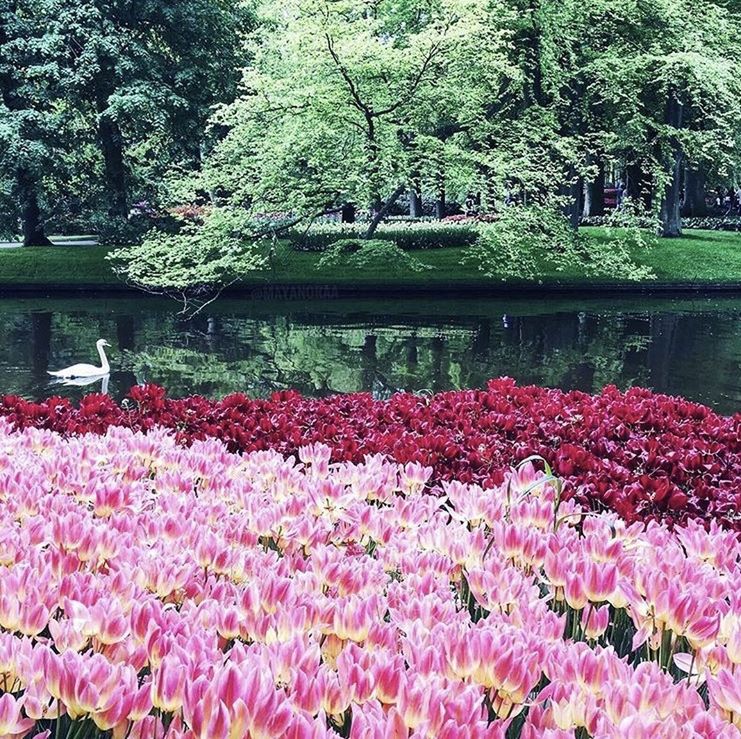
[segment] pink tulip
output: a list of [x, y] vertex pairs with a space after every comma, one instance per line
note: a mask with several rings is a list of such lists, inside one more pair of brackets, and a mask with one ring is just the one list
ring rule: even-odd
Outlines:
[[7, 737], [19, 737], [24, 736], [35, 724], [35, 720], [22, 717], [22, 701], [18, 701], [9, 693], [5, 693], [0, 698], [0, 736]]
[[[0, 662], [1, 713], [7, 713], [16, 737], [34, 733], [34, 721], [89, 721], [116, 739], [244, 739], [336, 737], [342, 731], [360, 739], [486, 739], [503, 737], [515, 717], [522, 717], [521, 737], [562, 739], [583, 728], [593, 737], [738, 737], [741, 708], [735, 677], [741, 660], [741, 541], [716, 527], [627, 524], [609, 512], [587, 515], [574, 501], [562, 500], [557, 527], [554, 521], [555, 489], [532, 464], [512, 475], [512, 484], [482, 486], [451, 480], [441, 490], [409, 447], [404, 465], [373, 455], [360, 464], [331, 461], [329, 448], [307, 449], [298, 462], [271, 450], [236, 456], [212, 439], [184, 446], [160, 430], [141, 436], [119, 428], [106, 437], [63, 437], [44, 431], [14, 432], [0, 426]], [[663, 667], [670, 659], [685, 675], [677, 681]]]
[[168, 714], [179, 710], [183, 704], [186, 679], [186, 675], [182, 665], [175, 658], [165, 657], [153, 675], [151, 687], [151, 698], [153, 706]]
[[708, 677], [708, 692], [712, 703], [721, 711], [724, 718], [741, 729], [741, 682], [738, 675], [727, 669], [721, 669], [717, 675]]
[[592, 607], [582, 612], [581, 622], [584, 635], [589, 639], [596, 639], [603, 635], [607, 629], [609, 624], [610, 610], [610, 605], [604, 605], [598, 608]]

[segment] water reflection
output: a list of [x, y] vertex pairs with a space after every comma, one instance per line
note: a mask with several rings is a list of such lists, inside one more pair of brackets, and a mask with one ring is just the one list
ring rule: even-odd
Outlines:
[[165, 385], [174, 396], [198, 393], [215, 396], [238, 390], [259, 396], [290, 386], [312, 395], [365, 390], [383, 398], [400, 389], [434, 391], [483, 385], [487, 378], [508, 374], [521, 382], [596, 391], [610, 382], [621, 387], [637, 384], [703, 401], [726, 413], [738, 411], [741, 398], [741, 300], [580, 300], [346, 301], [286, 302], [220, 301], [210, 314], [188, 323], [177, 317], [171, 303], [144, 297], [132, 299], [0, 300], [0, 392], [15, 392], [31, 398], [59, 394], [77, 397], [87, 391], [101, 391], [103, 383], [80, 386], [48, 384], [47, 368], [86, 360], [97, 337], [105, 337], [114, 345], [111, 355], [112, 373], [106, 390], [120, 398], [133, 383], [149, 381]]
[[66, 378], [55, 378], [49, 381], [48, 385], [55, 394], [63, 394], [62, 388], [86, 387], [86, 392], [97, 392], [103, 394], [108, 394], [109, 388], [110, 376], [106, 374], [88, 377]]

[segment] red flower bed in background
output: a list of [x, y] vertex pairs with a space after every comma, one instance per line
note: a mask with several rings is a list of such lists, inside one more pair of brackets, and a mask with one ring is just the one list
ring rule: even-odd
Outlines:
[[251, 399], [239, 393], [214, 401], [199, 396], [171, 400], [162, 388], [150, 386], [135, 387], [121, 406], [106, 396], [88, 395], [77, 407], [59, 397], [38, 404], [7, 395], [0, 403], [0, 414], [19, 427], [35, 426], [65, 433], [102, 432], [112, 425], [148, 430], [157, 424], [174, 430], [183, 442], [212, 436], [223, 440], [231, 450], [275, 449], [289, 455], [308, 443], [321, 442], [332, 447], [335, 461], [360, 461], [367, 453], [383, 453], [400, 462], [418, 461], [433, 468], [433, 479], [497, 484], [512, 464], [532, 454], [541, 454], [568, 483], [567, 494], [586, 506], [612, 508], [627, 520], [656, 519], [675, 521], [697, 516], [741, 530], [741, 415], [722, 417], [702, 405], [636, 388], [624, 393], [610, 386], [597, 395], [518, 385], [509, 378], [490, 381], [486, 390], [451, 391], [430, 396], [401, 394], [380, 402], [363, 393], [312, 400], [291, 391], [274, 394], [270, 399]]

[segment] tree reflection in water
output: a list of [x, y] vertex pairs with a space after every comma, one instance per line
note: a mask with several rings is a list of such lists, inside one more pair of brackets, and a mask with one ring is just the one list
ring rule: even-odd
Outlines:
[[703, 401], [727, 413], [740, 409], [741, 304], [731, 299], [719, 301], [571, 301], [550, 299], [429, 301], [328, 301], [311, 303], [226, 301], [215, 304], [212, 313], [188, 324], [177, 316], [169, 303], [145, 298], [97, 301], [91, 300], [0, 301], [0, 391], [36, 397], [52, 394], [81, 395], [84, 388], [49, 387], [44, 376], [49, 365], [80, 359], [99, 336], [108, 336], [114, 344], [110, 393], [119, 398], [133, 383], [148, 381], [164, 385], [174, 396], [195, 393], [217, 396], [240, 390], [258, 396], [289, 387], [313, 395], [364, 390], [382, 398], [398, 390], [431, 391], [482, 386], [490, 376], [510, 375], [519, 381], [595, 392], [608, 383], [624, 387], [637, 384]]

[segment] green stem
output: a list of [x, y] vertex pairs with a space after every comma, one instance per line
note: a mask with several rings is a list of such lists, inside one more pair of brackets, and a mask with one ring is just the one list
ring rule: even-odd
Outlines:
[[668, 651], [666, 658], [666, 669], [669, 673], [671, 669], [672, 660], [675, 649], [677, 644], [676, 635], [672, 631], [669, 644]]
[[55, 739], [60, 739], [61, 717], [61, 700], [57, 697], [57, 717], [55, 731]]
[[693, 650], [690, 666], [687, 678], [688, 685], [690, 683], [694, 666], [696, 656], [696, 652]]

